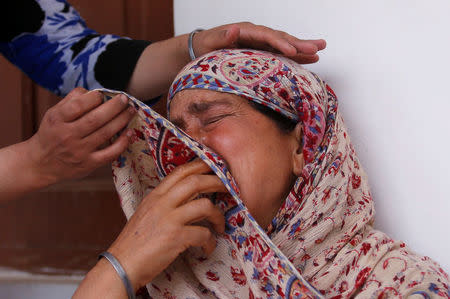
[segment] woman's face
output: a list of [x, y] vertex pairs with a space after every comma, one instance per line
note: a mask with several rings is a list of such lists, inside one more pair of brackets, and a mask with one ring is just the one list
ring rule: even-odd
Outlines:
[[251, 107], [248, 101], [236, 95], [206, 90], [189, 89], [177, 93], [171, 103], [169, 119], [197, 141], [209, 147], [224, 159], [239, 188], [242, 199], [252, 215], [262, 227], [266, 228], [273, 218], [292, 187], [303, 166], [303, 158], [301, 154], [300, 137], [300, 130], [296, 129], [289, 133], [283, 133], [271, 119]]

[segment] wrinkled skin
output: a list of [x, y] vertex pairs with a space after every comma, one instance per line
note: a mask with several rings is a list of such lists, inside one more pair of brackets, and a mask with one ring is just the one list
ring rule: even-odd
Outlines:
[[176, 94], [170, 106], [170, 120], [199, 142], [207, 146], [224, 158], [239, 187], [241, 197], [252, 215], [263, 228], [267, 227], [288, 194], [296, 178], [300, 173], [303, 166], [303, 157], [301, 153], [299, 124], [291, 133], [282, 133], [273, 120], [255, 109], [244, 99], [236, 95], [206, 90], [184, 90]]

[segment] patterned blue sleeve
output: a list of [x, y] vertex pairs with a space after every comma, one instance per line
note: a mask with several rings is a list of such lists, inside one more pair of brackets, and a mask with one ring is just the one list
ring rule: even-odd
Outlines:
[[[88, 28], [76, 10], [64, 0], [14, 0], [22, 3], [26, 7], [21, 7], [22, 11], [30, 7], [28, 19], [24, 20], [25, 24], [34, 22], [35, 32], [31, 31], [27, 28], [18, 29], [17, 35], [8, 40], [4, 37], [0, 41], [0, 51], [5, 57], [22, 70], [33, 80], [44, 87], [59, 95], [64, 95], [68, 93], [74, 88], [79, 86], [89, 89], [105, 87], [119, 89], [125, 88], [140, 55], [149, 42], [136, 41], [113, 35], [100, 35]], [[117, 60], [118, 56], [125, 56], [128, 63], [123, 63], [119, 66], [127, 70], [110, 70], [113, 61]], [[11, 19], [13, 28], [25, 25], [18, 25], [22, 20], [14, 20], [14, 15]], [[99, 58], [103, 53], [104, 55], [102, 65], [97, 65]], [[129, 48], [134, 49], [130, 55], [126, 54]], [[41, 13], [41, 19], [36, 21], [37, 15]], [[106, 78], [118, 74], [118, 78]], [[104, 54], [109, 47], [111, 52]], [[37, 27], [36, 22], [41, 22]], [[30, 17], [34, 21], [29, 21]]]

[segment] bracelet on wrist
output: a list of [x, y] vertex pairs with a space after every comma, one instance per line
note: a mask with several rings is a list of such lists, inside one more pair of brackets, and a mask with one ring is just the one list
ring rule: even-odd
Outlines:
[[193, 38], [196, 33], [203, 31], [203, 29], [196, 29], [190, 33], [188, 39], [188, 49], [191, 60], [195, 60], [196, 58], [193, 48]]
[[122, 266], [116, 258], [110, 253], [106, 251], [100, 254], [98, 258], [99, 260], [103, 257], [110, 262], [114, 269], [121, 279], [124, 284], [127, 294], [129, 299], [136, 299], [136, 296], [131, 283], [125, 271]]

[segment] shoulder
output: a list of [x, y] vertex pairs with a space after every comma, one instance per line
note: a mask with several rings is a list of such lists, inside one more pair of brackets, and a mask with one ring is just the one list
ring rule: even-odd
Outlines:
[[375, 298], [389, 298], [393, 297], [412, 298], [450, 298], [449, 275], [434, 261], [428, 257], [417, 254], [402, 242], [394, 241], [391, 248], [376, 263], [364, 283], [357, 297], [364, 298], [370, 297]]

